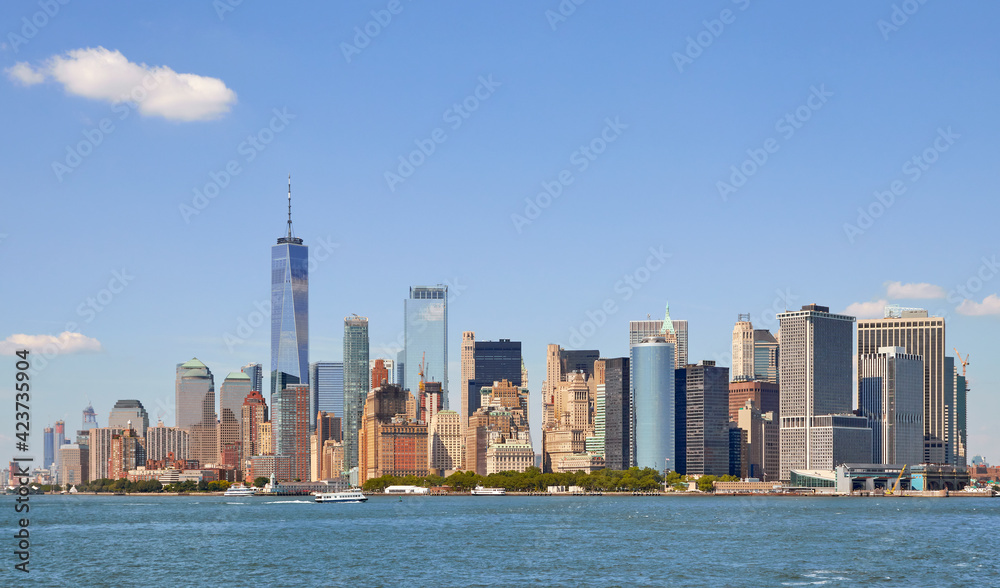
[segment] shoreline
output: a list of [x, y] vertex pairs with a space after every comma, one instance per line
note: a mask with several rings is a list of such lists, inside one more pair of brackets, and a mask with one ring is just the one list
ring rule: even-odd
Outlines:
[[[830, 493], [777, 492], [743, 493], [723, 492], [635, 492], [556, 493], [540, 492], [519, 492], [511, 491], [500, 497], [573, 497], [590, 498], [613, 497], [697, 497], [730, 498], [788, 498], [792, 497], [827, 498], [1000, 498], [1000, 494], [975, 492], [951, 491], [908, 491], [900, 495], [890, 495], [867, 493], [844, 494]], [[130, 493], [109, 493], [81, 492], [70, 494], [58, 492], [48, 492], [37, 496], [60, 496], [71, 497], [76, 496], [169, 497], [203, 497], [248, 498], [312, 497], [312, 494], [258, 494], [250, 496], [225, 496], [224, 492], [203, 492], [187, 493], [165, 492]], [[382, 498], [474, 497], [483, 498], [467, 492], [448, 492], [450, 493], [405, 494], [366, 493], [367, 498]]]

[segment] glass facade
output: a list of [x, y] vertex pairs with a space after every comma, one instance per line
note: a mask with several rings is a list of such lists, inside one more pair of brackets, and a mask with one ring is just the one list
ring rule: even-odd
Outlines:
[[215, 409], [214, 377], [208, 367], [197, 359], [193, 359], [177, 366], [175, 399], [176, 407], [176, 427], [188, 430], [190, 434], [190, 459], [198, 460], [202, 465], [216, 462], [218, 457], [217, 436], [217, 423]]
[[[301, 239], [289, 236], [278, 239], [277, 245], [272, 246], [271, 283], [271, 399], [273, 407], [277, 392], [292, 384], [308, 384], [308, 247], [303, 245]], [[274, 409], [275, 431], [278, 436], [283, 429], [280, 424], [281, 412]]]
[[[219, 413], [220, 427], [220, 442], [219, 452], [223, 452], [227, 445], [239, 446], [242, 442], [242, 405], [252, 389], [250, 377], [241, 371], [230, 373], [223, 382], [220, 388], [220, 409]], [[242, 468], [241, 464], [228, 464], [237, 465]]]
[[359, 453], [358, 448], [358, 432], [361, 426], [365, 400], [370, 388], [369, 355], [369, 338], [368, 319], [355, 315], [344, 319], [344, 388], [343, 399], [344, 471], [358, 466]]
[[633, 415], [635, 447], [635, 465], [641, 468], [648, 467], [662, 472], [666, 468], [672, 470], [676, 468], [675, 441], [675, 382], [674, 363], [675, 349], [674, 344], [655, 336], [633, 346], [630, 351], [634, 394], [633, 404], [634, 410]]
[[241, 368], [242, 373], [246, 374], [250, 379], [251, 390], [254, 390], [264, 392], [262, 387], [263, 383], [262, 365], [258, 363], [250, 363]]
[[309, 378], [311, 419], [315, 420], [317, 412], [321, 411], [335, 414], [339, 417], [344, 417], [344, 362], [315, 362], [310, 364], [310, 374]]
[[45, 427], [43, 432], [44, 436], [43, 468], [48, 469], [52, 466], [55, 460], [54, 457], [54, 430], [50, 427]]
[[468, 399], [468, 413], [467, 417], [474, 413], [480, 406], [482, 388], [493, 386], [494, 382], [498, 382], [505, 379], [515, 386], [520, 387], [522, 383], [522, 365], [521, 342], [502, 339], [498, 341], [474, 341], [473, 361], [475, 378], [469, 382]]
[[424, 381], [440, 381], [442, 386], [444, 409], [449, 409], [448, 367], [447, 356], [447, 309], [448, 287], [443, 285], [433, 287], [415, 286], [410, 288], [410, 297], [404, 301], [404, 318], [405, 366], [403, 387], [416, 394], [419, 389], [421, 362], [424, 362]]

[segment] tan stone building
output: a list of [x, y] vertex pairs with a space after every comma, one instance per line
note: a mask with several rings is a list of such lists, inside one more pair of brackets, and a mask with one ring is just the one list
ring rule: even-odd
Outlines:
[[534, 451], [530, 443], [518, 441], [491, 443], [487, 448], [485, 456], [486, 475], [507, 471], [524, 472], [534, 466]]
[[362, 425], [359, 431], [359, 485], [367, 480], [385, 475], [402, 476], [410, 475], [423, 476], [428, 475], [427, 425], [408, 418], [408, 409], [413, 410], [416, 406], [412, 395], [395, 385], [386, 385], [378, 388], [368, 394], [364, 407]]
[[[489, 467], [487, 455], [490, 446], [497, 444], [518, 442], [531, 446], [531, 441], [528, 420], [528, 389], [511, 384], [507, 379], [481, 389], [480, 406], [469, 419], [465, 434], [465, 470], [486, 476]], [[531, 462], [527, 467], [533, 465], [533, 451]]]
[[428, 430], [428, 469], [432, 472], [445, 477], [456, 471], [461, 470], [464, 464], [464, 439], [462, 433], [462, 422], [460, 414], [451, 410], [444, 410], [436, 414], [431, 420]]

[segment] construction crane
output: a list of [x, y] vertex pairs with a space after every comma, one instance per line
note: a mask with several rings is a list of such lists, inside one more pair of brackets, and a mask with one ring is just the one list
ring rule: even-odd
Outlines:
[[908, 465], [904, 465], [901, 470], [893, 487], [886, 491], [884, 495], [889, 496], [895, 495], [900, 490], [902, 478]]
[[966, 369], [969, 364], [969, 357], [968, 353], [963, 359], [961, 355], [957, 350], [957, 348], [953, 348], [953, 349], [961, 364], [963, 369], [962, 374], [963, 377], [966, 377]]

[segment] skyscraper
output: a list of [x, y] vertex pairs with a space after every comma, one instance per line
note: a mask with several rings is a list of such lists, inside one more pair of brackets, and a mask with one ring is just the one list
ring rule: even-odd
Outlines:
[[[219, 440], [220, 463], [227, 463], [220, 458], [229, 449], [231, 454], [234, 450], [238, 461], [241, 454], [240, 446], [243, 440], [242, 425], [242, 408], [245, 400], [252, 390], [252, 377], [241, 371], [228, 374], [220, 387]], [[241, 470], [243, 469], [243, 463], [227, 464]]]
[[320, 411], [333, 413], [340, 415], [344, 415], [344, 362], [333, 362], [321, 361], [311, 363], [309, 372], [310, 400], [314, 415]]
[[92, 405], [88, 404], [87, 408], [83, 410], [83, 417], [82, 430], [86, 431], [92, 428], [98, 428], [98, 424], [97, 417]]
[[[846, 439], [853, 434], [848, 429], [864, 426], [864, 420], [852, 415], [852, 341], [854, 317], [830, 313], [828, 307], [810, 304], [797, 311], [779, 313], [782, 355], [780, 366], [780, 444], [781, 480], [789, 480], [790, 470], [831, 470], [839, 463], [833, 463], [842, 452], [837, 449], [838, 437]], [[863, 456], [849, 461], [864, 463]]]
[[65, 423], [61, 420], [57, 420], [54, 425], [54, 457], [57, 470], [61, 470], [60, 465], [60, 455], [61, 457], [60, 449], [67, 441], [65, 435]]
[[[641, 342], [647, 337], [656, 336], [664, 336], [664, 319], [646, 319], [629, 322], [629, 343], [630, 347]], [[688, 358], [688, 321], [669, 318], [669, 305], [667, 305], [666, 317], [670, 319], [675, 345], [675, 366], [683, 366], [687, 364]]]
[[402, 387], [415, 393], [419, 390], [420, 377], [417, 367], [424, 362], [424, 376], [427, 381], [440, 381], [442, 385], [444, 408], [449, 408], [447, 320], [448, 287], [444, 285], [435, 286], [414, 286], [410, 288], [409, 298], [404, 301], [404, 319], [405, 381]]
[[255, 390], [263, 392], [263, 380], [262, 365], [259, 363], [250, 363], [245, 365], [241, 369], [242, 373], [246, 374], [250, 379], [251, 390]]
[[369, 357], [369, 339], [368, 318], [353, 315], [344, 319], [344, 407], [343, 417], [344, 439], [344, 467], [346, 471], [358, 465], [358, 432], [360, 428], [366, 396], [370, 390]]
[[463, 422], [468, 422], [468, 418], [479, 408], [482, 389], [502, 380], [506, 380], [518, 387], [522, 385], [522, 365], [521, 342], [503, 338], [498, 341], [475, 341], [473, 331], [463, 332], [462, 363], [462, 412]]
[[858, 366], [858, 403], [860, 415], [866, 417], [873, 432], [873, 449], [872, 464], [915, 464], [923, 461], [923, 359], [919, 356], [905, 353], [903, 347], [882, 347], [875, 353], [860, 356]]
[[709, 475], [722, 476], [730, 473], [729, 392], [729, 368], [715, 366], [715, 361], [703, 361], [698, 364], [686, 366], [686, 456], [685, 473], [689, 475]]
[[[308, 384], [308, 247], [304, 245], [302, 239], [293, 236], [291, 214], [291, 183], [289, 175], [287, 235], [277, 239], [277, 244], [271, 248], [271, 404], [273, 408], [277, 393], [293, 384]], [[272, 415], [275, 420], [274, 434], [279, 442], [282, 429], [280, 411], [274, 410]]]
[[741, 314], [734, 326], [732, 337], [732, 372], [731, 376], [733, 381], [745, 381], [754, 379], [754, 330], [748, 314]]
[[49, 469], [55, 461], [54, 454], [54, 432], [52, 427], [45, 427], [43, 431], [43, 440], [44, 444], [43, 451], [43, 469]]
[[428, 466], [431, 473], [446, 476], [462, 469], [464, 461], [463, 448], [463, 427], [460, 416], [456, 411], [444, 410], [435, 415], [428, 425]]
[[146, 431], [146, 458], [150, 460], [168, 460], [172, 454], [174, 460], [188, 460], [190, 453], [190, 434], [187, 430], [176, 427], [166, 427], [160, 420], [156, 426], [149, 427]]
[[766, 329], [754, 329], [749, 314], [740, 314], [739, 319], [734, 326], [732, 344], [732, 368], [731, 377], [733, 382], [752, 381], [758, 380], [778, 384], [778, 354], [779, 344], [773, 335]]
[[65, 444], [60, 449], [60, 455], [61, 470], [59, 474], [59, 482], [66, 485], [77, 485], [81, 483], [90, 481], [89, 466], [89, 450], [87, 445], [71, 444]]
[[930, 317], [925, 309], [906, 309], [890, 306], [887, 310], [885, 319], [858, 320], [858, 356], [877, 353], [880, 347], [902, 347], [906, 353], [923, 357], [923, 391], [924, 463], [953, 463], [954, 457], [947, 444], [945, 394], [945, 319], [940, 317]]
[[388, 384], [397, 384], [396, 378], [397, 376], [396, 362], [392, 359], [382, 358], [371, 358], [369, 361], [369, 371], [375, 370], [377, 362], [381, 362], [382, 367], [385, 371], [380, 371], [381, 376], [378, 380], [372, 376], [369, 389], [373, 389], [381, 385], [383, 377]]
[[202, 466], [218, 461], [219, 454], [215, 405], [214, 377], [208, 367], [196, 358], [177, 366], [175, 387], [176, 421], [177, 427], [188, 430], [190, 434], [190, 459], [198, 460]]
[[272, 416], [280, 414], [280, 418], [273, 420], [281, 425], [274, 435], [275, 454], [290, 459], [288, 478], [308, 481], [310, 476], [309, 415], [309, 386], [305, 384], [291, 384], [278, 392]]
[[359, 458], [359, 483], [363, 484], [365, 480], [386, 475], [404, 476], [408, 475], [427, 476], [428, 469], [427, 425], [414, 422], [405, 418], [409, 393], [395, 385], [384, 385], [368, 393], [364, 406], [364, 419], [358, 435], [360, 445]]
[[[624, 357], [600, 360], [604, 362], [604, 456], [607, 469], [624, 470], [631, 466], [630, 450], [632, 418], [630, 391], [630, 360]], [[600, 379], [597, 386], [601, 386]]]
[[268, 446], [264, 448], [260, 433], [261, 425], [268, 421], [268, 409], [265, 399], [259, 390], [253, 390], [245, 398], [241, 406], [241, 431], [242, 435], [241, 452], [241, 467], [246, 467], [245, 462], [253, 455], [273, 454], [273, 450], [268, 439]]
[[631, 358], [634, 398], [633, 397], [635, 465], [641, 468], [649, 467], [661, 472], [665, 469], [674, 470], [676, 466], [675, 441], [675, 376], [674, 369], [675, 347], [673, 342], [668, 342], [663, 336], [648, 337], [631, 348]]
[[108, 421], [108, 427], [115, 428], [125, 429], [130, 420], [133, 428], [137, 431], [138, 436], [144, 436], [146, 430], [149, 426], [149, 417], [147, 412], [139, 400], [132, 399], [118, 400], [109, 414]]

